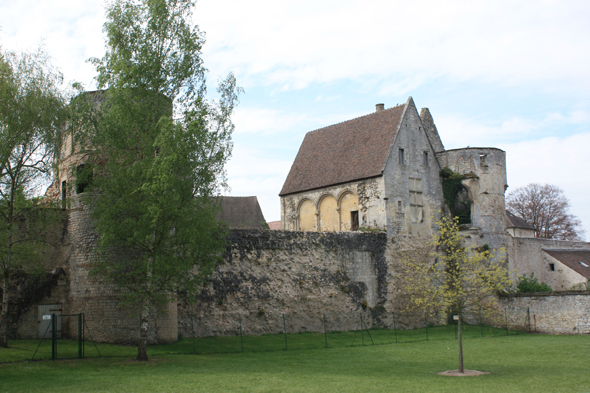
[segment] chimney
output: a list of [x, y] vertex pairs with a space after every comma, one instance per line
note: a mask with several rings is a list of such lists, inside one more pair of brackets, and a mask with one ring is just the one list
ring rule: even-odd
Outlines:
[[376, 104], [376, 112], [379, 112], [384, 110], [384, 104], [382, 103], [378, 103], [380, 104]]

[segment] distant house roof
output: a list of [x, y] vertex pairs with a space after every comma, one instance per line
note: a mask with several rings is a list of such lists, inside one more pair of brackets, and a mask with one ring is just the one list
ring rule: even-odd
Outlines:
[[267, 222], [269, 229], [274, 230], [280, 230], [281, 228], [281, 221], [274, 221], [272, 222]]
[[406, 104], [404, 104], [323, 128], [307, 133], [279, 195], [282, 196], [299, 192], [381, 175], [388, 158], [389, 149], [393, 142]]
[[544, 252], [583, 276], [588, 279], [590, 279], [590, 249], [582, 250], [560, 249], [543, 249]]
[[221, 203], [221, 209], [217, 214], [217, 219], [229, 225], [230, 228], [249, 228], [264, 229], [265, 220], [256, 196], [241, 197], [225, 196], [220, 197]]
[[508, 211], [506, 211], [506, 224], [507, 228], [517, 228], [524, 229], [535, 230], [535, 228], [529, 224], [525, 222], [522, 218], [516, 216]]

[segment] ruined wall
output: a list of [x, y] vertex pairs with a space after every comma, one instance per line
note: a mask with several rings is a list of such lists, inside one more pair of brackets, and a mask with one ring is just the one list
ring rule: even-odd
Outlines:
[[527, 321], [527, 310], [530, 315], [531, 329], [539, 333], [554, 334], [590, 334], [590, 315], [588, 311], [590, 307], [590, 291], [570, 291], [564, 292], [525, 294], [516, 294], [508, 298], [502, 299], [501, 303], [507, 312], [510, 327], [525, 329]]
[[280, 320], [282, 313], [288, 315], [285, 324], [289, 332], [313, 331], [323, 331], [322, 319], [324, 315], [331, 325], [341, 330], [358, 329], [359, 311], [364, 310], [371, 315], [371, 323], [377, 323], [388, 295], [388, 289], [386, 280], [388, 267], [385, 259], [386, 237], [385, 233], [371, 233], [349, 232], [330, 233], [250, 230], [234, 230], [230, 231], [229, 246], [223, 264], [219, 265], [203, 291], [197, 297], [195, 306], [185, 302], [179, 303], [178, 317], [179, 333], [185, 336], [192, 335], [193, 327], [196, 336], [239, 334], [240, 320], [245, 334], [277, 333], [283, 326]]
[[362, 228], [372, 228], [385, 230], [385, 201], [383, 200], [384, 188], [382, 176], [366, 179], [299, 193], [281, 197], [281, 222], [284, 230], [305, 231], [345, 231], [352, 230], [352, 220], [351, 212], [356, 211], [358, 215], [358, 226]]
[[[10, 286], [6, 291], [9, 297], [8, 314], [9, 323], [8, 328], [9, 338], [29, 339], [37, 337], [38, 313], [39, 305], [54, 304], [63, 304], [67, 310], [69, 286], [66, 279], [67, 273], [67, 255], [69, 250], [67, 236], [67, 212], [50, 208], [41, 208], [32, 212], [21, 222], [30, 236], [41, 242], [37, 246], [42, 258], [39, 263], [37, 272], [12, 270]], [[1, 288], [3, 280], [0, 280], [0, 300], [4, 294], [5, 289]]]
[[[539, 238], [525, 238], [511, 237], [508, 250], [509, 262], [509, 269], [514, 279], [525, 274], [530, 275], [532, 272], [539, 282], [552, 282], [558, 285], [558, 287], [551, 287], [555, 290], [567, 290], [578, 281], [574, 280], [569, 285], [558, 277], [566, 275], [557, 271], [550, 271], [549, 264], [554, 262], [546, 259], [547, 255], [542, 249], [590, 249], [590, 243]], [[572, 269], [564, 267], [564, 271]], [[560, 281], [559, 285], [556, 281]]]

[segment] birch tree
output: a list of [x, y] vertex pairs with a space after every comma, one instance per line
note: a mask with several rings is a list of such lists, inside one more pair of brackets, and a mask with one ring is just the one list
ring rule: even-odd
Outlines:
[[223, 256], [226, 232], [216, 220], [214, 197], [225, 184], [224, 166], [231, 153], [232, 114], [238, 95], [235, 78], [231, 74], [218, 85], [218, 101], [206, 99], [206, 70], [202, 64], [201, 53], [204, 37], [197, 27], [190, 24], [194, 0], [117, 0], [109, 3], [104, 28], [107, 35], [106, 54], [100, 59], [92, 59], [97, 68], [99, 88], [104, 89], [97, 118], [83, 122], [79, 134], [95, 148], [91, 156], [94, 167], [93, 193], [89, 193], [95, 227], [99, 235], [98, 262], [95, 272], [113, 280], [121, 290], [121, 301], [135, 305], [142, 311], [139, 330], [138, 360], [147, 360], [147, 345], [151, 314], [154, 307], [174, 299], [181, 290], [186, 297], [196, 293], [203, 279]]

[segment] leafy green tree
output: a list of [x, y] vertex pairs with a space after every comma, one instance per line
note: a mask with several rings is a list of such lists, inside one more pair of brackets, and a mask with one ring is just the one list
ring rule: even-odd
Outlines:
[[[94, 173], [92, 183], [93, 193], [85, 193], [91, 204], [95, 227], [99, 235], [97, 273], [108, 277], [120, 287], [122, 300], [141, 308], [140, 336], [137, 360], [147, 360], [147, 341], [153, 307], [175, 299], [179, 292], [189, 296], [198, 290], [203, 279], [223, 256], [226, 234], [225, 230], [215, 219], [216, 206], [214, 197], [226, 183], [224, 166], [231, 154], [233, 125], [230, 118], [240, 91], [232, 74], [218, 85], [218, 101], [206, 100], [205, 69], [202, 63], [200, 50], [204, 42], [203, 34], [190, 21], [194, 0], [149, 0], [133, 1], [115, 0], [107, 7], [107, 21], [104, 26], [107, 36], [107, 50], [104, 58], [92, 60], [97, 67], [99, 88], [104, 89], [99, 98], [88, 94], [79, 96], [75, 106], [83, 111], [77, 118], [77, 135], [94, 147], [91, 157]], [[98, 103], [99, 109], [89, 111]]]
[[441, 311], [457, 315], [458, 321], [459, 372], [464, 373], [462, 337], [462, 323], [467, 312], [478, 313], [482, 310], [490, 312], [495, 309], [498, 293], [507, 290], [511, 285], [506, 264], [485, 247], [466, 246], [463, 236], [459, 230], [459, 218], [442, 217], [437, 223], [439, 229], [432, 242], [432, 247], [436, 249], [432, 254], [433, 259], [419, 261], [409, 260], [405, 261], [406, 274], [404, 278], [405, 291], [410, 295], [410, 307], [425, 310], [432, 313]]
[[42, 220], [32, 220], [31, 213], [36, 203], [33, 197], [38, 194], [38, 189], [42, 181], [50, 176], [55, 153], [59, 143], [65, 112], [65, 97], [61, 88], [62, 76], [51, 67], [46, 56], [41, 50], [35, 53], [14, 54], [0, 52], [0, 273], [3, 283], [2, 311], [0, 315], [0, 346], [7, 347], [9, 292], [11, 275], [17, 270], [31, 271], [39, 268], [40, 257], [39, 253], [43, 243], [40, 231]]

